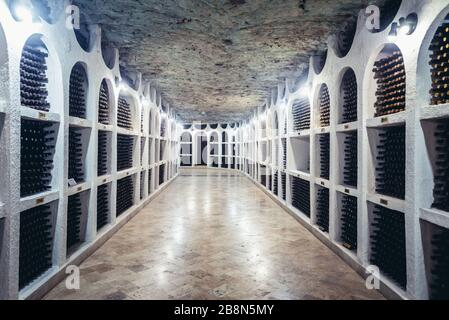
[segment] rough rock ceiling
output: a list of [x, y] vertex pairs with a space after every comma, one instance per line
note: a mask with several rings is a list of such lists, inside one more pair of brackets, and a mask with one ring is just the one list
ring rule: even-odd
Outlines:
[[119, 48], [123, 66], [129, 69], [142, 72], [145, 78], [152, 80], [161, 91], [164, 98], [185, 121], [234, 121], [246, 116], [250, 110], [261, 105], [271, 89], [284, 79], [299, 76], [308, 66], [309, 56], [319, 50], [324, 50], [328, 35], [342, 29], [347, 19], [354, 19], [361, 8], [366, 7], [367, 3], [379, 3], [384, 1], [342, 0], [211, 0], [79, 0], [75, 1], [88, 16], [88, 22], [101, 24], [106, 39]]

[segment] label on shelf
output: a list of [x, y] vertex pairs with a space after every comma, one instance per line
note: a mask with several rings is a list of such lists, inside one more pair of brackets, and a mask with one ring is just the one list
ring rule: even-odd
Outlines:
[[41, 112], [38, 113], [38, 118], [42, 120], [46, 120], [47, 119], [47, 115], [45, 113]]
[[389, 204], [388, 200], [382, 199], [380, 199], [380, 203], [383, 205], [389, 206], [387, 205]]
[[43, 204], [45, 200], [45, 197], [41, 197], [43, 198], [38, 198], [36, 201], [36, 205]]
[[345, 193], [350, 194], [350, 190], [349, 189], [345, 189]]
[[382, 118], [381, 119], [381, 123], [388, 123], [389, 122], [389, 118], [388, 117], [384, 117]]
[[68, 180], [69, 187], [72, 187], [77, 185], [77, 181], [76, 183], [75, 179], [71, 178]]
[[345, 125], [344, 128], [345, 129], [349, 129], [349, 125]]

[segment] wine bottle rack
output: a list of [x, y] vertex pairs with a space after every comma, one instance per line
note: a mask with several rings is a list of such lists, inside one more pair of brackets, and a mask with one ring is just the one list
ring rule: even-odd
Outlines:
[[97, 187], [97, 231], [101, 230], [104, 227], [109, 223], [110, 205], [109, 197], [110, 191], [110, 186], [106, 184]]
[[287, 199], [287, 179], [286, 174], [285, 172], [281, 172], [281, 176], [282, 194], [282, 198], [285, 202]]
[[53, 158], [55, 147], [55, 135], [54, 124], [45, 122], [21, 119], [21, 170], [20, 193], [22, 198], [44, 192], [51, 190], [53, 163]]
[[165, 170], [166, 166], [167, 165], [163, 164], [159, 166], [159, 185], [160, 185], [164, 184], [165, 180]]
[[447, 272], [449, 265], [449, 230], [445, 228], [423, 221], [421, 223], [424, 227], [425, 232], [424, 241], [426, 257], [426, 266], [429, 294], [429, 298], [433, 300], [449, 300], [449, 278]]
[[310, 103], [308, 98], [304, 98], [299, 100], [298, 100], [294, 103], [292, 107], [293, 125], [293, 130], [297, 132], [297, 131], [308, 130], [310, 129], [310, 123], [311, 119], [310, 114]]
[[277, 196], [279, 196], [279, 192], [278, 183], [279, 176], [278, 171], [275, 171], [273, 177], [274, 181], [273, 179], [273, 193]]
[[382, 273], [397, 283], [401, 288], [405, 289], [407, 284], [406, 248], [405, 227], [405, 218], [403, 213], [386, 208], [375, 204], [372, 212], [371, 229], [371, 233], [370, 237], [371, 243], [370, 262], [374, 265], [378, 266]]
[[357, 188], [358, 180], [358, 139], [357, 132], [352, 132], [354, 133], [344, 134], [344, 155], [343, 178], [343, 185]]
[[322, 127], [326, 127], [330, 126], [330, 98], [329, 91], [327, 85], [323, 84], [320, 89], [319, 96], [319, 116], [320, 126]]
[[133, 130], [132, 117], [131, 110], [131, 106], [128, 102], [124, 97], [120, 96], [118, 100], [118, 104], [117, 123], [118, 127], [120, 127], [129, 130]]
[[267, 179], [266, 172], [267, 169], [266, 166], [260, 166], [260, 180], [259, 182], [264, 186], [266, 186]]
[[69, 174], [68, 178], [74, 180], [77, 184], [81, 183], [85, 181], [84, 163], [83, 154], [83, 139], [82, 141], [83, 135], [80, 129], [74, 128], [70, 128], [69, 131]]
[[341, 200], [340, 209], [341, 207], [341, 241], [343, 246], [352, 251], [356, 251], [358, 246], [358, 231], [357, 233], [358, 225], [358, 198], [349, 195], [343, 194], [338, 196]]
[[86, 110], [87, 76], [84, 67], [79, 63], [73, 67], [70, 77], [69, 90], [69, 114], [71, 117], [86, 118]]
[[108, 168], [110, 168], [110, 164], [108, 160], [109, 156], [108, 148], [109, 140], [108, 136], [108, 132], [103, 131], [99, 131], [98, 134], [98, 156], [97, 160], [98, 164], [98, 170], [97, 174], [98, 176], [102, 176], [108, 174]]
[[435, 155], [434, 184], [434, 192], [433, 190], [434, 197], [433, 208], [449, 212], [449, 170], [448, 166], [449, 154], [449, 120], [439, 120], [436, 126], [434, 135], [435, 141], [435, 145], [434, 149]]
[[286, 170], [287, 168], [287, 140], [285, 139], [280, 139], [282, 140], [282, 144], [283, 152], [282, 157], [283, 169]]
[[446, 17], [445, 21], [440, 25], [435, 34], [429, 49], [431, 53], [429, 62], [431, 67], [432, 83], [430, 91], [431, 98], [430, 105], [436, 105], [445, 104], [449, 103], [449, 87], [447, 81], [448, 72], [447, 72], [449, 49], [447, 39], [449, 35], [449, 26], [448, 17]]
[[383, 53], [384, 58], [382, 58], [376, 62], [373, 70], [375, 79], [377, 83], [375, 110], [375, 117], [382, 116], [404, 111], [406, 107], [406, 103], [405, 99], [406, 95], [406, 79], [404, 63], [402, 54], [399, 50], [391, 49], [392, 50], [385, 49]]
[[348, 70], [344, 75], [342, 81], [341, 91], [342, 107], [342, 117], [340, 123], [347, 123], [354, 122], [358, 120], [358, 93], [357, 82], [355, 74], [353, 70]]
[[43, 205], [20, 213], [20, 221], [19, 274], [19, 288], [23, 289], [41, 276], [52, 267], [53, 237], [52, 212], [51, 205]]
[[317, 226], [324, 232], [329, 232], [329, 208], [330, 204], [329, 199], [329, 189], [322, 187], [317, 187], [317, 202], [316, 206], [317, 212]]
[[268, 184], [268, 190], [271, 191], [272, 191], [272, 184], [273, 176], [270, 172], [267, 177], [268, 177], [267, 186]]
[[68, 198], [67, 224], [67, 253], [70, 254], [75, 251], [76, 247], [78, 247], [82, 243], [81, 234], [81, 220], [83, 211], [82, 206], [81, 198], [81, 194], [76, 194], [69, 197]]
[[140, 148], [141, 146], [140, 151], [140, 166], [143, 166], [144, 155], [145, 149], [145, 145], [146, 141], [144, 137], [143, 136], [140, 140], [140, 145], [141, 143]]
[[47, 65], [48, 51], [40, 40], [40, 42], [34, 43], [29, 42], [24, 46], [20, 63], [20, 83], [21, 105], [34, 109], [47, 112], [50, 111], [50, 105], [48, 101], [48, 88], [47, 90], [48, 82], [47, 72], [48, 70]]
[[293, 206], [308, 217], [310, 217], [310, 182], [293, 176], [291, 176], [291, 182], [292, 204]]
[[320, 175], [320, 177], [324, 179], [329, 180], [330, 174], [330, 135], [328, 134], [320, 134], [319, 136], [318, 134], [319, 148], [320, 170], [319, 169]]
[[143, 171], [141, 171], [140, 176], [140, 200], [142, 200], [144, 199], [145, 187], [145, 172]]
[[401, 199], [405, 199], [405, 126], [399, 126], [397, 127], [391, 127], [379, 130], [379, 142], [377, 146], [376, 167], [376, 193]]
[[133, 178], [134, 177], [130, 176], [117, 181], [116, 207], [116, 214], [118, 218], [121, 215], [129, 209], [134, 205], [134, 183]]
[[122, 171], [133, 167], [133, 159], [134, 141], [134, 137], [125, 135], [118, 134], [117, 137], [117, 171]]
[[107, 83], [105, 80], [103, 80], [100, 87], [99, 99], [98, 108], [98, 119], [99, 123], [106, 125], [111, 125], [110, 112], [110, 102], [109, 91]]

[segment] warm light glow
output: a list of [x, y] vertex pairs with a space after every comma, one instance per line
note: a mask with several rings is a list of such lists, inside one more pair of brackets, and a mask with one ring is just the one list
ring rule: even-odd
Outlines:
[[32, 23], [33, 21], [33, 16], [29, 8], [23, 5], [18, 5], [14, 10], [16, 16], [18, 20], [23, 21], [21, 22]]
[[309, 97], [310, 91], [310, 90], [309, 86], [306, 85], [302, 87], [301, 88], [299, 92], [300, 96], [303, 97]]
[[409, 34], [411, 30], [411, 26], [407, 23], [403, 23], [405, 24], [401, 25], [400, 30], [399, 30], [402, 35], [407, 35]]

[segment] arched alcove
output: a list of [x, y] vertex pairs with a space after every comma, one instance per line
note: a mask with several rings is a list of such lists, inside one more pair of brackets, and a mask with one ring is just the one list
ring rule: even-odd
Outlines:
[[91, 49], [91, 37], [86, 15], [82, 13], [80, 13], [80, 23], [79, 28], [74, 28], [74, 32], [79, 45], [84, 51], [89, 52]]
[[317, 117], [316, 117], [318, 122], [317, 124], [321, 127], [326, 127], [330, 126], [330, 121], [331, 103], [329, 91], [327, 84], [321, 84], [319, 87], [317, 97], [315, 100], [315, 104], [316, 108], [315, 109]]
[[406, 74], [402, 52], [395, 44], [386, 44], [380, 50], [378, 54], [374, 55], [375, 59], [374, 66], [368, 66], [368, 83], [365, 89], [367, 96], [367, 112], [368, 118], [384, 116], [400, 112], [406, 110]]
[[98, 122], [105, 125], [112, 125], [112, 116], [114, 113], [115, 108], [114, 104], [113, 90], [113, 86], [111, 80], [103, 79], [100, 86], [98, 106]]
[[328, 51], [326, 50], [323, 52], [321, 52], [317, 54], [313, 57], [313, 67], [316, 74], [320, 74], [322, 71], [325, 65], [326, 64]]
[[137, 129], [137, 125], [136, 121], [137, 115], [137, 104], [133, 96], [129, 94], [124, 90], [121, 91], [119, 95], [118, 103], [117, 108], [117, 125], [122, 128], [132, 131]]
[[28, 39], [24, 45], [21, 57], [20, 82], [21, 105], [27, 107], [42, 111], [53, 112], [58, 113], [63, 111], [63, 93], [61, 68], [59, 60], [54, 49], [51, 50], [45, 38], [41, 35], [35, 34]]
[[358, 88], [356, 76], [354, 72], [351, 68], [347, 68], [342, 71], [343, 75], [341, 79], [339, 102], [338, 123], [340, 124], [353, 122], [358, 120]]
[[87, 108], [88, 82], [88, 78], [86, 68], [86, 64], [79, 62], [74, 65], [71, 72], [69, 87], [69, 116], [74, 117], [86, 119], [87, 117]]

